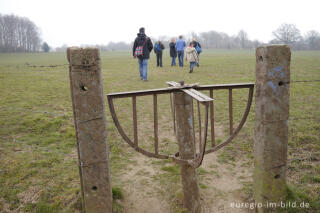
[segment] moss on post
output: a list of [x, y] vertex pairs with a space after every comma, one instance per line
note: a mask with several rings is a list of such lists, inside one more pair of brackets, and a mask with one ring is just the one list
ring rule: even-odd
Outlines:
[[[256, 111], [254, 150], [255, 163], [254, 176], [254, 197], [256, 202], [265, 205], [269, 202], [277, 202], [284, 201], [286, 194], [286, 170], [287, 156], [288, 134], [289, 102], [290, 63], [291, 57], [290, 49], [287, 45], [281, 46], [275, 46], [259, 47], [256, 51], [256, 91], [255, 95]], [[271, 208], [257, 208], [258, 212], [268, 212]]]

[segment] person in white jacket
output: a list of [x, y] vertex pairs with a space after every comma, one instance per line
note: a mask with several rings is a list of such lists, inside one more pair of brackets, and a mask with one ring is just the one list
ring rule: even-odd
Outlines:
[[188, 47], [186, 47], [185, 51], [186, 55], [185, 53], [185, 59], [190, 62], [190, 72], [188, 73], [192, 73], [194, 68], [197, 64], [199, 61], [199, 57], [197, 52], [195, 48], [194, 49], [194, 44], [191, 42]]

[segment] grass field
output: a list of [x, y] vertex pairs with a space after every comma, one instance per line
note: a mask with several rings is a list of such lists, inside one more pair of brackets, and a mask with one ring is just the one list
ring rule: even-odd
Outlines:
[[[68, 69], [65, 53], [29, 54], [0, 54], [0, 212], [79, 212], [81, 208], [78, 166], [71, 100], [70, 95]], [[115, 92], [167, 87], [165, 81], [178, 81], [183, 80], [187, 83], [215, 84], [228, 83], [255, 82], [255, 51], [206, 50], [201, 56], [201, 65], [190, 75], [187, 66], [183, 68], [169, 66], [170, 60], [167, 51], [164, 55], [164, 68], [157, 68], [154, 53], [149, 61], [148, 82], [143, 82], [139, 80], [137, 60], [132, 59], [130, 52], [101, 52], [104, 89], [105, 94]], [[114, 194], [114, 212], [148, 212], [140, 209], [161, 206], [162, 212], [182, 212], [181, 202], [182, 196], [179, 175], [179, 167], [170, 161], [150, 159], [132, 150], [122, 139], [114, 126], [107, 108], [107, 121], [108, 141], [110, 148], [112, 185]], [[286, 212], [320, 212], [320, 82], [290, 83], [290, 118], [288, 164], [288, 201], [307, 202], [311, 205], [309, 209], [281, 209]], [[252, 174], [253, 162], [252, 151], [254, 130], [254, 101], [247, 122], [237, 138], [229, 145], [207, 159], [199, 170], [202, 204], [210, 212], [217, 212], [214, 208], [227, 205], [222, 200], [252, 201]], [[291, 53], [291, 81], [312, 80], [320, 80], [320, 52], [300, 51]], [[176, 142], [172, 132], [171, 116], [168, 96], [162, 95], [159, 99], [160, 148], [165, 152], [175, 153], [176, 149]], [[143, 146], [149, 148], [153, 138], [152, 97], [137, 98], [139, 130], [139, 137]], [[215, 111], [217, 126], [217, 143], [226, 138], [228, 122], [227, 91], [215, 92]], [[116, 107], [121, 123], [132, 137], [130, 99], [116, 101]], [[239, 90], [234, 92], [234, 117], [235, 123], [239, 122], [247, 100], [247, 90]], [[223, 185], [232, 179], [233, 184]]]

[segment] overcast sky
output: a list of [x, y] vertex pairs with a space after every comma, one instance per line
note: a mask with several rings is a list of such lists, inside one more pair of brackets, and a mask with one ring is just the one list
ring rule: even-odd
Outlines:
[[182, 1], [172, 0], [79, 0], [0, 0], [0, 14], [12, 14], [27, 17], [40, 28], [43, 40], [51, 46], [90, 44], [106, 44], [110, 41], [123, 41], [128, 42], [133, 41], [140, 26], [145, 27], [147, 36], [157, 37], [161, 35], [177, 36], [181, 34], [186, 34], [193, 31], [197, 33], [213, 30], [235, 35], [242, 29], [247, 32], [251, 40], [256, 39], [266, 42], [272, 39], [272, 31], [278, 28], [280, 24], [285, 23], [295, 24], [303, 35], [310, 30], [320, 31], [320, 0], [265, 0], [261, 1], [253, 0], [186, 0]]

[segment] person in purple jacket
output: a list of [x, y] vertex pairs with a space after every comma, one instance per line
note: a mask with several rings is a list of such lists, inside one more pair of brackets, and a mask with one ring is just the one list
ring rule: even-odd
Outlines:
[[179, 66], [182, 67], [183, 67], [184, 51], [185, 45], [186, 47], [186, 42], [182, 39], [183, 37], [181, 34], [176, 42], [176, 45], [175, 45], [178, 56]]

